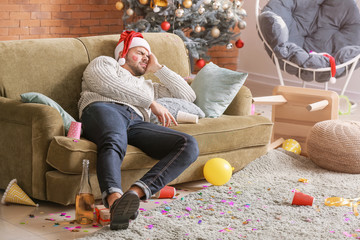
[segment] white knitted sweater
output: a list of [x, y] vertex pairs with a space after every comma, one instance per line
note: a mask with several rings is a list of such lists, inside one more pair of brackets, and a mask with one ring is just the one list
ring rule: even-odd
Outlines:
[[144, 77], [135, 77], [130, 72], [119, 65], [117, 61], [113, 58], [105, 56], [100, 56], [91, 61], [83, 73], [82, 90], [80, 99], [78, 103], [80, 119], [85, 107], [91, 103], [96, 102], [112, 102], [121, 103], [129, 106], [135, 110], [145, 121], [149, 121], [151, 111], [149, 107], [153, 101], [159, 98], [167, 97], [183, 99], [193, 103], [196, 97], [194, 92], [187, 82], [181, 76], [164, 66], [154, 74], [159, 78], [160, 83], [155, 83], [150, 80], [145, 80]]

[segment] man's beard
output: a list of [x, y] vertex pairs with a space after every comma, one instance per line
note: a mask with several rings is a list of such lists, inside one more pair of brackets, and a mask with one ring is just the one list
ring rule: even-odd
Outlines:
[[127, 62], [129, 67], [132, 71], [135, 77], [136, 76], [140, 76], [144, 75], [146, 70], [144, 70], [144, 69], [139, 66], [141, 65], [135, 65], [134, 62], [129, 59], [127, 55], [126, 57], [126, 62]]

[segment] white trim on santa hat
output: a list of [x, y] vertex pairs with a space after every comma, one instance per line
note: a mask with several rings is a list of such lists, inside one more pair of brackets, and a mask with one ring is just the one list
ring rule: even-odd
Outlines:
[[[134, 47], [138, 47], [140, 46], [146, 48], [148, 51], [150, 55], [151, 53], [151, 49], [149, 44], [145, 39], [138, 37], [134, 37], [132, 40], [130, 45], [129, 48], [130, 49]], [[119, 56], [120, 52], [124, 49], [124, 41], [121, 41], [116, 47], [114, 52], [115, 58], [118, 61], [120, 65], [124, 65], [125, 64], [125, 60], [124, 58], [120, 58], [119, 60]]]

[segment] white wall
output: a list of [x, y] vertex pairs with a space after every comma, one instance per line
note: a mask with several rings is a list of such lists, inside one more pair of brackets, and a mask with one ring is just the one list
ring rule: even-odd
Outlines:
[[[250, 73], [247, 81], [256, 81], [275, 86], [280, 84], [275, 66], [266, 52], [256, 30], [255, 11], [255, 0], [245, 0], [243, 8], [247, 11], [247, 19], [246, 17], [247, 26], [241, 33], [240, 37], [244, 42], [245, 44], [243, 48], [239, 49], [238, 66], [238, 71]], [[360, 68], [354, 71], [354, 73], [345, 93], [345, 95], [354, 100], [360, 101]], [[301, 86], [302, 82], [294, 76], [283, 72], [283, 77], [286, 85]], [[329, 90], [336, 91], [339, 95], [345, 82], [345, 77], [337, 79], [337, 84], [329, 84]], [[307, 87], [324, 88], [324, 84], [312, 82], [307, 85]], [[265, 2], [263, 0], [259, 2]]]

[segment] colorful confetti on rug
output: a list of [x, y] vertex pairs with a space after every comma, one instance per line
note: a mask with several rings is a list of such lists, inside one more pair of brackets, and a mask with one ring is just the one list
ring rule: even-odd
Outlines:
[[[111, 231], [108, 226], [84, 238], [90, 240], [99, 239], [256, 239], [360, 239], [360, 216], [355, 216], [352, 208], [348, 206], [327, 206], [323, 203], [327, 197], [341, 197], [351, 199], [360, 198], [360, 176], [356, 174], [348, 174], [332, 172], [318, 167], [309, 159], [281, 149], [271, 151], [252, 162], [242, 170], [234, 174], [229, 182], [222, 186], [211, 186], [149, 211], [143, 211], [137, 219], [131, 222], [128, 230], [116, 231]], [[314, 197], [313, 206], [300, 206], [291, 204], [294, 190], [300, 191]]]

